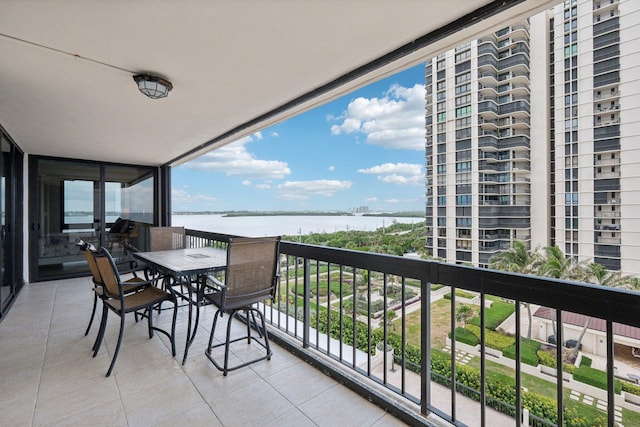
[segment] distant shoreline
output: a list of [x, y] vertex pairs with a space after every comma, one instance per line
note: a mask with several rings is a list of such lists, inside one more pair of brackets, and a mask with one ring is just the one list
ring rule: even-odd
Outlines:
[[[225, 217], [249, 217], [272, 216], [346, 216], [381, 217], [402, 217], [425, 218], [425, 212], [413, 211], [385, 212], [377, 212], [357, 213], [342, 211], [181, 211], [179, 212], [172, 212], [172, 215], [219, 215]], [[92, 212], [76, 211], [64, 212], [64, 217], [78, 217], [93, 216]], [[106, 216], [118, 216], [117, 212], [108, 212]]]
[[423, 218], [426, 214], [423, 212], [412, 211], [404, 212], [386, 212], [354, 213], [350, 212], [322, 211], [228, 211], [224, 212], [206, 211], [198, 211], [194, 212], [172, 212], [173, 215], [220, 215], [224, 217], [243, 217], [248, 216], [252, 217], [261, 216], [359, 216], [382, 217], [410, 217]]

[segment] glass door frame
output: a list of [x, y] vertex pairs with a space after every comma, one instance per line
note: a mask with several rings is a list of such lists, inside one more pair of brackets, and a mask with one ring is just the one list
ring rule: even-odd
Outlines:
[[0, 125], [0, 140], [3, 147], [0, 156], [0, 178], [4, 178], [3, 188], [0, 194], [2, 201], [4, 212], [0, 212], [4, 217], [0, 230], [0, 267], [2, 271], [0, 275], [2, 289], [0, 291], [0, 320], [2, 320], [24, 284], [23, 275], [23, 250], [24, 246], [23, 235], [23, 200], [24, 196], [23, 187], [24, 154], [6, 131]]
[[[108, 222], [107, 205], [105, 200], [107, 183], [114, 180], [114, 174], [131, 172], [134, 177], [138, 173], [153, 179], [152, 189], [145, 185], [147, 198], [151, 198], [152, 212], [148, 212], [143, 220], [148, 222], [142, 226], [157, 225], [160, 216], [159, 191], [159, 167], [132, 165], [43, 156], [30, 156], [29, 161], [29, 280], [34, 282], [83, 276], [88, 275], [88, 268], [75, 249], [74, 225], [65, 214], [66, 200], [64, 194], [65, 183], [74, 179], [93, 181], [93, 216], [91, 223], [82, 223], [90, 228], [79, 226], [78, 234], [86, 234], [97, 247], [110, 245], [107, 239], [107, 231], [114, 221]], [[41, 242], [43, 238], [49, 239], [51, 225], [49, 220], [44, 224], [48, 230], [43, 233], [41, 220], [45, 214], [44, 199], [58, 211], [49, 214], [60, 218], [53, 222], [55, 228], [60, 228], [53, 233], [62, 233], [65, 247], [72, 252], [71, 256], [55, 262], [59, 264], [59, 268], [53, 268], [49, 271], [41, 264], [43, 260]], [[66, 163], [73, 164], [79, 167], [86, 166], [89, 174], [83, 177], [67, 168], [64, 173], [53, 179], [59, 184], [50, 186], [55, 193], [41, 194], [48, 189], [41, 188], [40, 177], [43, 172], [44, 162], [61, 162], [61, 167]], [[98, 173], [89, 169], [98, 167]], [[127, 186], [123, 184], [123, 193]], [[82, 200], [87, 201], [90, 196]]]

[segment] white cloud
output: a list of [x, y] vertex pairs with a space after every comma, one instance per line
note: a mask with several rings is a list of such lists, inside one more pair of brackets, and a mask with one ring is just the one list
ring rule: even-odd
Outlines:
[[377, 202], [378, 200], [378, 198], [376, 197], [369, 197], [371, 198], [367, 198], [366, 201], [369, 202]]
[[330, 166], [329, 166], [328, 170], [331, 171], [335, 171], [335, 167], [336, 166], [332, 165]]
[[330, 197], [338, 191], [348, 190], [352, 185], [351, 181], [327, 180], [315, 180], [313, 181], [289, 181], [277, 186], [281, 199], [290, 200], [305, 200], [317, 195]]
[[243, 186], [249, 186], [253, 183], [249, 180], [243, 180], [242, 183]]
[[399, 149], [424, 150], [425, 142], [425, 91], [423, 85], [417, 84], [412, 87], [408, 88], [397, 85], [392, 85], [383, 98], [366, 98], [360, 97], [350, 102], [346, 110], [341, 117], [342, 123], [331, 127], [331, 133], [335, 135], [355, 133], [365, 134], [367, 143], [378, 145], [388, 148]]
[[260, 189], [264, 190], [272, 188], [270, 187], [272, 186], [268, 183], [265, 183], [261, 184], [256, 184], [255, 187], [256, 189]]
[[378, 176], [378, 180], [387, 183], [398, 185], [418, 185], [424, 183], [424, 179], [422, 175], [416, 175], [408, 177], [396, 174], [389, 174], [391, 175]]
[[181, 208], [188, 208], [195, 204], [199, 206], [204, 202], [206, 204], [212, 204], [219, 200], [214, 196], [206, 194], [192, 194], [185, 190], [181, 189], [173, 188], [171, 193], [172, 197], [172, 207], [178, 211], [183, 209]]
[[387, 163], [364, 169], [359, 169], [358, 173], [377, 175], [378, 180], [382, 182], [398, 185], [420, 185], [424, 184], [424, 177], [422, 171], [422, 167], [420, 164], [398, 163]]
[[398, 163], [385, 163], [385, 164], [374, 166], [370, 168], [364, 169], [359, 169], [358, 172], [365, 174], [390, 174], [394, 173], [404, 175], [413, 175], [420, 174], [422, 170], [422, 166], [420, 164]]
[[261, 133], [257, 133], [212, 151], [184, 165], [185, 167], [214, 172], [222, 172], [229, 176], [236, 176], [249, 179], [281, 179], [292, 173], [286, 162], [274, 160], [264, 160], [255, 158], [253, 154], [249, 153], [246, 148], [245, 144], [252, 141], [262, 139]]

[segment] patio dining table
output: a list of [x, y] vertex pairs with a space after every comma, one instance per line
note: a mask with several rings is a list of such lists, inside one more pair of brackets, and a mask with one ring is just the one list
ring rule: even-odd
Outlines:
[[[203, 285], [207, 275], [213, 273], [226, 270], [227, 253], [226, 249], [204, 247], [202, 248], [190, 248], [148, 252], [134, 252], [132, 256], [148, 265], [154, 275], [161, 277], [169, 277], [175, 280], [175, 284], [182, 287], [186, 287], [187, 292], [178, 294], [188, 302], [189, 312], [187, 326], [187, 334], [182, 365], [186, 363], [188, 351], [195, 338], [199, 322], [200, 306], [203, 300]], [[192, 326], [192, 319], [195, 306], [195, 320]]]

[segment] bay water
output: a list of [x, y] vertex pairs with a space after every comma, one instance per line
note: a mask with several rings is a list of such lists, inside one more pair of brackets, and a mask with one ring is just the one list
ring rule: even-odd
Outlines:
[[371, 231], [388, 226], [395, 222], [402, 223], [416, 223], [424, 221], [424, 218], [413, 217], [373, 216], [362, 216], [358, 215], [348, 216], [283, 215], [265, 216], [225, 216], [218, 214], [205, 214], [185, 215], [172, 215], [172, 226], [183, 226], [188, 229], [252, 237], [257, 237], [281, 235], [306, 235], [312, 233], [328, 233], [351, 230]]

